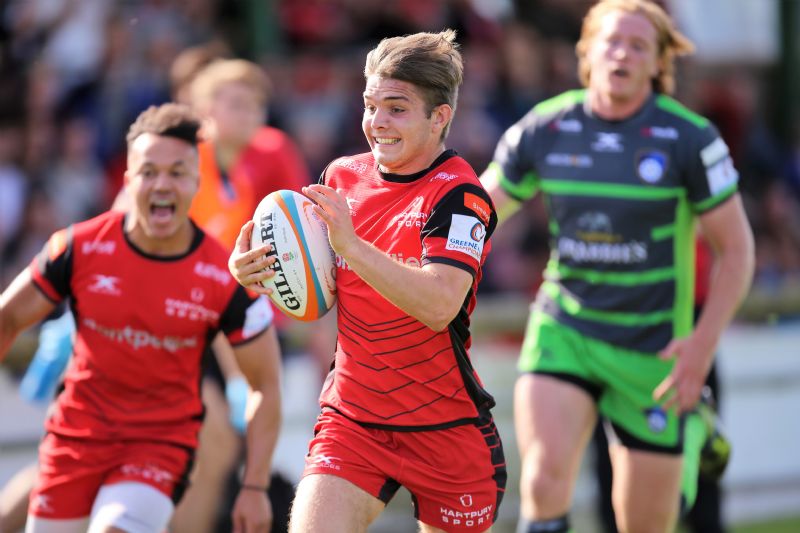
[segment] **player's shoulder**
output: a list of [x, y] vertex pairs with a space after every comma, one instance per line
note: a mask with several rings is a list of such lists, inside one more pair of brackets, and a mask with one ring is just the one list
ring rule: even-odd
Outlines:
[[250, 142], [250, 145], [262, 151], [266, 151], [270, 152], [280, 150], [289, 145], [293, 145], [294, 143], [290, 136], [280, 129], [270, 126], [263, 126], [257, 129]]
[[218, 239], [195, 224], [193, 224], [197, 233], [194, 242], [196, 243], [195, 250], [221, 264], [226, 265], [230, 252]]
[[326, 169], [326, 174], [339, 173], [361, 175], [365, 175], [369, 173], [374, 172], [376, 167], [374, 157], [370, 151], [365, 153], [343, 156], [335, 159], [330, 163]]
[[429, 171], [425, 177], [426, 180], [431, 183], [437, 183], [448, 189], [465, 184], [476, 185], [480, 186], [480, 181], [473, 167], [463, 158], [455, 153], [455, 151], [451, 151], [448, 156], [441, 164], [436, 166]]
[[586, 99], [587, 92], [586, 89], [575, 89], [567, 91], [538, 103], [532, 108], [532, 113], [544, 119], [547, 119], [562, 115], [582, 106]]
[[512, 143], [520, 141], [523, 132], [534, 133], [540, 131], [556, 134], [560, 132], [569, 132], [576, 133], [582, 131], [583, 127], [581, 121], [586, 117], [583, 108], [587, 93], [584, 88], [567, 91], [538, 103], [512, 127], [506, 132], [506, 141]]
[[655, 109], [669, 122], [671, 126], [679, 129], [688, 134], [707, 130], [712, 126], [711, 122], [705, 117], [694, 111], [674, 98], [665, 94], [656, 94], [654, 101]]
[[441, 164], [433, 168], [423, 179], [427, 182], [426, 186], [431, 195], [434, 204], [458, 196], [463, 193], [465, 199], [475, 198], [481, 205], [487, 217], [492, 210], [490, 207], [492, 203], [488, 193], [483, 186], [472, 166], [462, 158], [453, 152]]
[[99, 236], [106, 236], [112, 233], [117, 233], [121, 234], [125, 213], [120, 211], [110, 210], [92, 218], [82, 221], [74, 223], [71, 228], [72, 234], [77, 238], [93, 238]]
[[194, 266], [190, 267], [196, 275], [215, 281], [227, 288], [232, 289], [238, 286], [228, 270], [227, 264], [230, 252], [223, 244], [210, 234], [195, 225], [195, 230], [198, 232], [194, 240], [195, 245], [186, 258]]

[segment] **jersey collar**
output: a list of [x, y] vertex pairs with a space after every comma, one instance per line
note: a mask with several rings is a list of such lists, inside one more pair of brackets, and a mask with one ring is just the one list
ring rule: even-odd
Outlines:
[[382, 178], [387, 181], [397, 183], [411, 183], [421, 178], [429, 173], [433, 169], [439, 166], [447, 160], [458, 155], [454, 149], [447, 149], [435, 159], [433, 163], [427, 168], [415, 173], [406, 175], [389, 173], [379, 172]]

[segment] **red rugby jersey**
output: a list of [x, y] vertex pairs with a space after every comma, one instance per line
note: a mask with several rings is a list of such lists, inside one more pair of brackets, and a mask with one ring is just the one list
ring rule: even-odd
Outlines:
[[151, 256], [137, 249], [123, 233], [124, 213], [109, 212], [55, 233], [29, 267], [35, 284], [54, 303], [69, 296], [77, 327], [73, 359], [64, 378], [64, 386], [46, 423], [46, 430], [64, 436], [106, 440], [155, 440], [195, 447], [203, 413], [200, 389], [202, 351], [220, 329], [236, 345], [246, 342], [268, 329], [273, 314], [264, 297], [253, 298], [231, 278], [226, 266], [228, 254], [218, 243], [198, 229], [188, 253], [170, 258]]
[[494, 405], [494, 400], [484, 388], [470, 361], [468, 350], [470, 345], [469, 316], [475, 306], [475, 294], [481, 275], [481, 267], [490, 248], [489, 238], [496, 225], [496, 215], [491, 201], [468, 163], [448, 150], [426, 170], [410, 176], [402, 176], [380, 173], [370, 153], [335, 160], [326, 170], [322, 179], [326, 185], [342, 190], [347, 199], [356, 233], [400, 262], [414, 266], [430, 263], [444, 263], [473, 273], [473, 284], [457, 316], [445, 330], [437, 333], [386, 300], [351, 270], [341, 257], [337, 257], [338, 335], [334, 370], [328, 377], [320, 398], [321, 407], [331, 407], [361, 424], [407, 430], [448, 427], [468, 422]]

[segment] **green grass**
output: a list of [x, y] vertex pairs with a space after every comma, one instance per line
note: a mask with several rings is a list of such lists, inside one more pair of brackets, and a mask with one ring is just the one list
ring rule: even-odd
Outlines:
[[795, 533], [800, 532], [800, 516], [798, 517], [786, 518], [764, 522], [742, 524], [734, 526], [730, 528], [731, 533]]

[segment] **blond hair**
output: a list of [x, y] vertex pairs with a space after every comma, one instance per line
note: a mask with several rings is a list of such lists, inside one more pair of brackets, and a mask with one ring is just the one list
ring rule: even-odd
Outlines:
[[674, 60], [678, 56], [691, 54], [694, 50], [694, 46], [692, 42], [675, 28], [673, 20], [659, 5], [649, 0], [601, 0], [589, 10], [583, 21], [580, 39], [576, 46], [576, 52], [578, 59], [578, 72], [581, 83], [588, 87], [591, 71], [591, 66], [587, 57], [587, 53], [592, 39], [598, 31], [601, 19], [609, 13], [616, 11], [623, 11], [642, 15], [647, 18], [656, 30], [657, 55], [661, 68], [657, 76], [653, 80], [653, 87], [655, 91], [666, 94], [673, 94], [675, 87], [675, 69]]
[[211, 100], [219, 87], [229, 83], [240, 83], [250, 88], [255, 94], [260, 104], [266, 108], [271, 90], [271, 82], [265, 70], [253, 62], [241, 59], [220, 59], [212, 62], [197, 73], [192, 82], [191, 89], [191, 98], [194, 106], [202, 105]]
[[[447, 104], [455, 111], [458, 98], [458, 91], [463, 79], [463, 61], [455, 41], [456, 33], [452, 28], [438, 33], [422, 32], [410, 35], [383, 39], [367, 56], [364, 72], [365, 79], [375, 75], [407, 82], [419, 88], [427, 107], [428, 117], [436, 106]], [[451, 124], [447, 123], [442, 133], [442, 140], [446, 136]]]
[[190, 105], [190, 99], [191, 83], [198, 72], [215, 60], [229, 57], [230, 51], [225, 43], [219, 40], [213, 40], [202, 44], [183, 49], [172, 62], [169, 72], [169, 78], [174, 100]]

